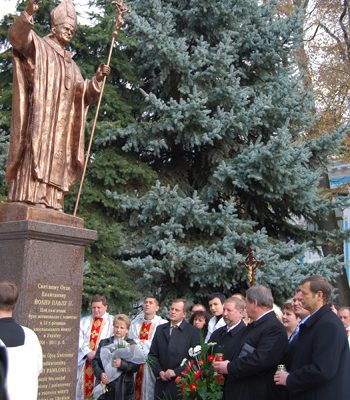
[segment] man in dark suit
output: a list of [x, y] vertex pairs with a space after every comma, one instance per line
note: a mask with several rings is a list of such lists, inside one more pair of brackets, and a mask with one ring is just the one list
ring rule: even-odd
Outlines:
[[246, 297], [246, 306], [248, 316], [252, 322], [244, 329], [240, 342], [230, 360], [214, 362], [214, 369], [220, 373], [226, 374], [224, 393], [224, 399], [245, 400], [272, 400], [278, 397], [278, 388], [274, 387], [273, 376], [277, 366], [283, 358], [287, 349], [288, 343], [287, 335], [285, 329], [272, 310], [273, 304], [273, 298], [269, 288], [262, 286], [253, 286], [247, 290]]
[[179, 399], [180, 397], [175, 382], [176, 376], [179, 376], [186, 366], [180, 366], [184, 358], [189, 358], [188, 349], [194, 347], [200, 343], [200, 331], [185, 320], [188, 304], [185, 299], [176, 299], [172, 301], [169, 312], [169, 318], [170, 322], [157, 327], [151, 346], [149, 354], [149, 359], [151, 367], [156, 378], [155, 389], [155, 400], [169, 399]]
[[[209, 340], [209, 343], [217, 343], [214, 347], [214, 354], [222, 353], [224, 360], [231, 360], [239, 347], [240, 347], [240, 341], [246, 327], [245, 323], [243, 322], [243, 318], [245, 311], [245, 302], [241, 299], [237, 297], [230, 297], [223, 303], [223, 318], [226, 324], [226, 325], [214, 331]], [[227, 375], [225, 375], [224, 390], [227, 383]]]
[[348, 343], [344, 328], [339, 319], [331, 310], [329, 303], [331, 292], [331, 286], [323, 277], [315, 275], [304, 280], [300, 286], [304, 308], [312, 314], [300, 324], [298, 335], [293, 340], [289, 348], [289, 355], [287, 368], [289, 372], [280, 371], [275, 374], [274, 379], [276, 384], [286, 386], [291, 400], [327, 400], [331, 399], [344, 400], [349, 398], [350, 388], [349, 374], [350, 366], [350, 355]]
[[245, 302], [237, 297], [230, 297], [224, 302], [223, 309], [223, 318], [226, 325], [214, 331], [211, 336], [209, 342], [216, 343], [214, 349], [214, 353], [223, 353], [223, 360], [231, 360], [237, 347], [240, 343], [240, 339], [246, 326], [242, 320], [245, 309]]

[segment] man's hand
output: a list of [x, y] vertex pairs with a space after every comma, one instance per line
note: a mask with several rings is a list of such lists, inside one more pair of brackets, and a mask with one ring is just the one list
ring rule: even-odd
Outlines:
[[100, 378], [101, 382], [106, 385], [107, 384], [109, 383], [109, 380], [107, 375], [104, 371], [102, 374], [101, 372]]
[[103, 80], [104, 76], [108, 76], [109, 75], [111, 70], [109, 66], [105, 64], [100, 64], [96, 72], [96, 78], [98, 82], [104, 81]]
[[31, 16], [33, 15], [40, 9], [39, 2], [38, 0], [29, 0], [27, 6], [26, 10], [25, 10], [27, 14]]
[[89, 351], [91, 352], [87, 353], [87, 357], [89, 361], [92, 361], [95, 357], [95, 353], [97, 352], [93, 351]]
[[215, 362], [214, 360], [213, 365], [214, 371], [219, 373], [220, 374], [228, 374], [228, 370], [227, 366], [230, 361], [229, 360], [225, 360], [223, 361], [219, 361]]
[[168, 378], [166, 376], [166, 372], [162, 371], [160, 371], [159, 376], [162, 381], [168, 381]]
[[165, 370], [165, 375], [169, 381], [170, 379], [171, 381], [171, 379], [176, 377], [176, 375], [174, 371], [175, 370], [169, 369], [166, 372]]
[[277, 371], [274, 376], [274, 381], [276, 385], [281, 385], [285, 386], [287, 381], [287, 378], [289, 374], [287, 371]]

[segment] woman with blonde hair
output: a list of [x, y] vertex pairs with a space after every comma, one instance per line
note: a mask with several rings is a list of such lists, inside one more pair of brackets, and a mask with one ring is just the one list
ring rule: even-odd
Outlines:
[[[101, 340], [93, 362], [93, 368], [97, 382], [105, 385], [105, 392], [97, 399], [104, 400], [134, 400], [135, 393], [134, 384], [134, 374], [139, 368], [139, 364], [123, 358], [119, 356], [122, 349], [126, 349], [136, 343], [127, 337], [131, 322], [127, 315], [123, 314], [119, 314], [114, 317], [113, 325], [114, 327], [114, 336]], [[111, 371], [109, 356], [113, 353], [118, 354], [113, 358]], [[107, 357], [105, 354], [105, 349], [107, 349]]]

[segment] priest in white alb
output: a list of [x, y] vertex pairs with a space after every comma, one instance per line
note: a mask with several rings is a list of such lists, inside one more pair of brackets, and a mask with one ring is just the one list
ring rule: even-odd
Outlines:
[[94, 359], [100, 340], [108, 338], [113, 335], [113, 316], [107, 313], [108, 306], [105, 297], [101, 295], [94, 295], [91, 301], [91, 306], [92, 314], [81, 319], [80, 324], [79, 340], [78, 363], [77, 381], [76, 400], [91, 399], [93, 389], [95, 381], [91, 362]]
[[[155, 331], [158, 325], [169, 322], [156, 314], [159, 310], [159, 304], [156, 298], [152, 297], [148, 297], [144, 299], [143, 307], [143, 311], [132, 321], [129, 332], [129, 338], [134, 340], [144, 353], [146, 359], [147, 358]], [[136, 375], [135, 382], [135, 400], [154, 400], [154, 392], [155, 378], [150, 368], [147, 364], [142, 364]]]

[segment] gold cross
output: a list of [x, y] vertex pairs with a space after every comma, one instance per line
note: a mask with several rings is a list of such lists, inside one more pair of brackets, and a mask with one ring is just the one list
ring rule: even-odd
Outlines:
[[244, 266], [247, 270], [250, 283], [251, 286], [254, 286], [255, 282], [255, 270], [266, 263], [262, 260], [259, 260], [254, 256], [253, 251], [251, 247], [249, 247], [248, 250], [248, 254], [245, 260], [246, 261], [239, 261], [236, 263], [240, 266]]

